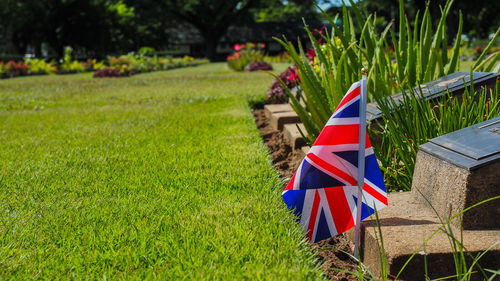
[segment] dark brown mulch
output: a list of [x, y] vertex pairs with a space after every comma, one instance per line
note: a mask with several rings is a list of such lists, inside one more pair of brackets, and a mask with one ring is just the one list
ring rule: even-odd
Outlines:
[[276, 166], [279, 171], [281, 176], [285, 179], [290, 179], [303, 158], [303, 153], [299, 150], [292, 151], [291, 146], [285, 141], [281, 132], [273, 129], [270, 125], [264, 113], [264, 110], [254, 110], [254, 116], [256, 120], [256, 125], [259, 130], [264, 142], [271, 152], [271, 157], [275, 166]]
[[[271, 152], [271, 156], [274, 165], [280, 173], [281, 177], [287, 181], [291, 178], [303, 159], [304, 154], [299, 150], [292, 151], [292, 149], [283, 137], [282, 133], [274, 129], [270, 126], [269, 121], [265, 115], [264, 110], [254, 110], [253, 114], [255, 118], [257, 127], [262, 137], [264, 142]], [[336, 270], [336, 268], [351, 271], [357, 271], [357, 264], [344, 251], [352, 254], [354, 249], [354, 244], [343, 235], [339, 235], [313, 244], [313, 247], [317, 252], [318, 257], [322, 265], [323, 272], [332, 280], [347, 281], [359, 280], [350, 274]]]

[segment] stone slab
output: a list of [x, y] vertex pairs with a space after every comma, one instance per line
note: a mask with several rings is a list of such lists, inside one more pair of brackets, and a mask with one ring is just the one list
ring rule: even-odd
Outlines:
[[309, 153], [310, 147], [311, 146], [303, 146], [301, 149], [305, 156], [306, 155]]
[[269, 119], [270, 119], [270, 123], [273, 128], [273, 129], [277, 130], [282, 131], [285, 124], [296, 123], [300, 122], [300, 119], [297, 114], [293, 111], [289, 112], [284, 112], [272, 113]]
[[462, 168], [469, 170], [473, 170], [496, 161], [500, 161], [500, 116], [477, 124], [442, 136], [431, 139], [428, 143], [421, 145], [419, 149]]
[[[431, 279], [455, 274], [455, 268], [453, 260], [452, 249], [447, 235], [441, 231], [436, 231], [441, 225], [439, 218], [427, 205], [423, 203], [410, 192], [388, 194], [389, 206], [382, 210], [379, 214], [388, 272], [393, 277], [397, 275], [404, 264], [416, 251], [417, 253], [400, 276], [399, 280], [424, 280], [424, 263], [427, 259], [428, 271]], [[378, 248], [378, 239], [379, 235], [376, 221], [373, 216], [362, 222], [361, 235], [361, 257], [364, 263], [373, 272], [375, 276], [380, 277], [381, 271], [380, 267], [381, 259]], [[496, 242], [500, 240], [500, 230], [463, 230], [463, 244], [473, 255], [485, 250]], [[483, 268], [497, 268], [500, 257], [500, 244], [495, 246], [481, 259], [480, 263]], [[354, 240], [354, 228], [346, 233], [350, 239]], [[452, 226], [455, 235], [459, 239], [460, 231]], [[484, 280], [477, 273], [472, 280]], [[430, 238], [424, 246], [424, 241]]]
[[[442, 93], [448, 89], [452, 95], [461, 95], [465, 90], [464, 81], [465, 79], [465, 85], [470, 86], [470, 72], [466, 71], [459, 71], [443, 77], [441, 77], [433, 81], [426, 83], [420, 85], [424, 99], [431, 100], [441, 97]], [[479, 72], [473, 72], [473, 77], [474, 85], [476, 88], [480, 86], [494, 87], [496, 80], [500, 75], [499, 73]], [[376, 102], [367, 104], [367, 121], [381, 121], [381, 113]], [[397, 102], [401, 101], [404, 98], [401, 92], [391, 96], [391, 98]], [[415, 87], [415, 92], [420, 92], [419, 87]]]
[[266, 118], [270, 119], [271, 114], [275, 113], [286, 112], [292, 112], [294, 111], [290, 104], [286, 103], [284, 104], [269, 104], [264, 106], [264, 111]]
[[283, 135], [285, 139], [289, 143], [293, 150], [298, 149], [305, 145], [305, 141], [300, 133], [299, 128], [298, 130], [297, 125], [303, 133], [306, 133], [305, 126], [301, 123], [295, 123], [291, 124], [285, 124], [283, 130]]

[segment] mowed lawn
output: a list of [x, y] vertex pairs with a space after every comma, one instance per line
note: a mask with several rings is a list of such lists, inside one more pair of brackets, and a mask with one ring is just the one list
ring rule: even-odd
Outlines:
[[266, 73], [235, 73], [228, 70], [225, 64], [210, 64], [197, 67], [139, 75], [127, 78], [94, 79], [90, 74], [30, 77], [0, 80], [0, 279], [26, 280], [31, 279], [242, 279], [306, 280], [322, 278], [311, 249], [303, 239], [300, 228], [281, 200], [282, 184], [271, 164], [267, 151], [260, 138], [248, 105], [248, 99], [265, 93], [273, 78]]

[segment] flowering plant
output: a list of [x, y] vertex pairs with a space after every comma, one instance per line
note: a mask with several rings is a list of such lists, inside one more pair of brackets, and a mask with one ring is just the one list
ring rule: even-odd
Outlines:
[[262, 70], [273, 70], [272, 66], [270, 63], [263, 61], [259, 61], [257, 62], [253, 62], [247, 65], [244, 69], [244, 71], [248, 72]]
[[285, 103], [288, 99], [286, 91], [283, 87], [282, 83], [280, 81], [290, 90], [298, 86], [299, 79], [297, 71], [294, 67], [289, 67], [277, 77], [280, 79], [276, 79], [271, 86], [269, 91], [267, 92], [266, 99], [272, 103]]
[[10, 78], [27, 74], [27, 67], [25, 63], [21, 61], [20, 62], [16, 62], [12, 60], [8, 62], [7, 63], [4, 68], [5, 74]]
[[108, 68], [101, 69], [94, 72], [93, 76], [94, 78], [113, 77], [117, 77], [126, 76], [122, 74], [119, 69], [117, 69], [110, 67], [106, 67]]
[[235, 44], [233, 53], [227, 57], [228, 66], [232, 69], [236, 71], [242, 71], [245, 67], [251, 63], [255, 62], [259, 62], [264, 60], [264, 53], [265, 43], [247, 43], [245, 44]]
[[104, 61], [99, 62], [98, 63], [96, 59], [89, 59], [86, 61], [81, 63], [86, 72], [89, 72], [106, 68]]

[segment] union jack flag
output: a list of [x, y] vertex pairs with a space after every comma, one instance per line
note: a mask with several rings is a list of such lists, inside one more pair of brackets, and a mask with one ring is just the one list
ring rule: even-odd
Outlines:
[[[284, 190], [282, 195], [287, 206], [295, 212], [310, 241], [315, 242], [331, 237], [344, 232], [355, 226], [357, 210], [358, 190], [358, 169], [360, 88], [361, 82], [356, 82], [351, 87], [338, 106], [299, 167]], [[374, 208], [378, 211], [388, 205], [386, 191], [382, 176], [368, 136], [366, 136], [365, 157], [365, 176], [362, 197], [361, 220], [374, 213]]]

